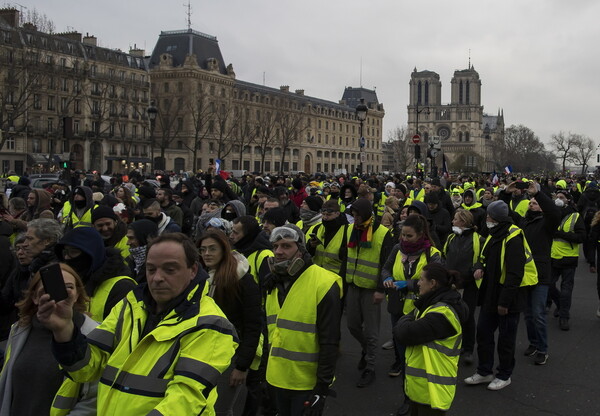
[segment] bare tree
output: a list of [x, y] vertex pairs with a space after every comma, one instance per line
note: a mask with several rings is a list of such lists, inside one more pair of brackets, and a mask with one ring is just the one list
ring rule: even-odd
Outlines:
[[[23, 132], [27, 129], [30, 119], [26, 116], [31, 108], [41, 107], [41, 95], [36, 93], [42, 85], [46, 85], [48, 76], [39, 65], [39, 54], [31, 53], [18, 49], [5, 48], [2, 52], [2, 56], [0, 60], [0, 127], [11, 132], [11, 134], [18, 134]], [[5, 133], [0, 140], [0, 151], [4, 147], [10, 135]]]
[[292, 111], [282, 108], [277, 111], [276, 118], [276, 123], [279, 133], [279, 142], [281, 146], [280, 174], [283, 174], [283, 168], [287, 152], [293, 144], [298, 143], [302, 134], [308, 127], [305, 119], [304, 110], [296, 111]]
[[199, 92], [197, 95], [189, 100], [186, 105], [188, 113], [191, 118], [193, 135], [191, 146], [187, 148], [193, 153], [193, 171], [196, 172], [199, 167], [197, 165], [197, 159], [198, 151], [201, 149], [202, 141], [209, 136], [208, 129], [209, 122], [211, 118], [211, 109], [207, 102], [207, 98], [203, 92]]
[[279, 139], [277, 136], [277, 126], [276, 113], [270, 109], [265, 111], [259, 116], [256, 122], [256, 142], [259, 146], [261, 154], [260, 171], [264, 173], [264, 166], [266, 154]]
[[37, 30], [41, 32], [52, 34], [55, 30], [55, 25], [53, 21], [47, 17], [45, 13], [40, 12], [35, 8], [31, 9], [27, 9], [27, 11], [21, 15], [21, 24], [26, 23], [30, 23], [36, 26]]
[[215, 122], [215, 138], [217, 145], [217, 158], [222, 160], [228, 156], [233, 150], [233, 141], [232, 139], [235, 134], [238, 121], [239, 113], [235, 113], [233, 104], [230, 100], [217, 102], [213, 108], [212, 116]]
[[237, 149], [239, 156], [239, 168], [242, 169], [243, 165], [243, 159], [244, 149], [248, 146], [254, 143], [257, 137], [258, 130], [257, 125], [254, 124], [250, 117], [250, 109], [246, 107], [247, 108], [238, 108], [235, 110], [239, 113], [236, 116], [236, 126], [235, 133], [232, 140], [233, 144], [233, 150]]
[[[499, 158], [502, 162], [503, 166], [511, 165], [514, 171], [521, 172], [527, 172], [543, 170], [547, 166], [554, 165], [553, 156], [546, 150], [544, 145], [533, 131], [524, 125], [512, 125], [505, 130], [504, 142], [504, 146], [499, 153]], [[551, 158], [551, 160], [546, 159]]]
[[583, 174], [585, 174], [588, 164], [589, 160], [594, 152], [595, 150], [595, 145], [593, 140], [586, 136], [574, 134], [575, 140], [573, 155], [573, 162], [577, 165], [582, 167], [581, 172]]
[[577, 140], [576, 135], [569, 133], [567, 136], [564, 132], [560, 132], [557, 134], [552, 134], [550, 143], [557, 156], [561, 160], [562, 172], [564, 173], [566, 170], [566, 162], [572, 160], [574, 151], [577, 144]]
[[183, 117], [186, 107], [182, 97], [161, 98], [157, 103], [158, 114], [157, 119], [157, 124], [160, 130], [160, 135], [158, 139], [158, 146], [160, 149], [160, 163], [157, 170], [165, 170], [165, 151], [183, 132]]
[[411, 148], [412, 142], [410, 138], [409, 138], [407, 126], [402, 126], [388, 132], [388, 142], [391, 142], [394, 160], [394, 170], [398, 172], [407, 172], [412, 164], [414, 157], [414, 152]]

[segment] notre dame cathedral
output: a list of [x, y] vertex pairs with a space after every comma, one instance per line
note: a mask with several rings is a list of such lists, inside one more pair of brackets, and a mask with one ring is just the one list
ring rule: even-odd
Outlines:
[[442, 155], [445, 155], [450, 172], [490, 172], [499, 167], [495, 162], [494, 156], [504, 137], [504, 123], [503, 110], [498, 110], [497, 115], [487, 115], [481, 102], [481, 80], [473, 66], [469, 65], [468, 69], [456, 70], [451, 81], [451, 98], [449, 104], [442, 104], [442, 85], [439, 74], [430, 70], [419, 71], [415, 68], [411, 74], [408, 113], [408, 129], [411, 136], [418, 132], [421, 138], [421, 147], [424, 158], [424, 150], [430, 148], [436, 137], [440, 137], [441, 152], [437, 152], [433, 160], [438, 167], [442, 166]]

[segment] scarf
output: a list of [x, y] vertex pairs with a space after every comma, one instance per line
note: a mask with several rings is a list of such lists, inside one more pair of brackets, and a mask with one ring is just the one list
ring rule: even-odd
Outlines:
[[355, 248], [359, 246], [363, 248], [371, 248], [372, 244], [373, 232], [373, 227], [372, 227], [374, 219], [372, 215], [369, 219], [358, 226], [357, 227], [356, 223], [353, 229], [347, 246], [350, 248]]
[[129, 250], [131, 255], [134, 261], [135, 266], [134, 267], [136, 273], [140, 273], [139, 272], [144, 264], [146, 259], [146, 246], [139, 246], [141, 247], [131, 248]]
[[402, 240], [400, 243], [400, 250], [402, 254], [402, 260], [405, 261], [408, 257], [417, 255], [424, 251], [432, 246], [431, 241], [424, 236], [423, 235], [420, 239], [414, 242], [409, 242]]

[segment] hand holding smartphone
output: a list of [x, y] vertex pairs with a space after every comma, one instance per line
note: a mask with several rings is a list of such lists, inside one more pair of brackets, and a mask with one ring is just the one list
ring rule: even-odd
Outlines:
[[51, 299], [57, 302], [68, 298], [68, 295], [59, 263], [55, 263], [43, 267], [39, 270], [44, 288], [45, 292], [49, 295]]

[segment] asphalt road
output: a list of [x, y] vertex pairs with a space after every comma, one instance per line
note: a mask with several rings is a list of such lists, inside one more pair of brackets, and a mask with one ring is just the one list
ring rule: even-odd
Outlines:
[[[596, 287], [596, 276], [589, 273], [587, 266], [581, 259], [577, 270], [571, 315], [571, 331], [561, 331], [558, 326], [558, 319], [548, 314], [549, 359], [545, 366], [535, 366], [532, 358], [522, 356], [528, 345], [524, 321], [521, 317], [517, 342], [516, 366], [512, 378], [512, 384], [500, 391], [488, 391], [484, 385], [466, 386], [462, 380], [475, 372], [476, 364], [469, 366], [460, 365], [456, 397], [448, 415], [453, 416], [507, 416], [591, 416], [600, 415], [600, 319], [596, 317], [598, 302]], [[394, 359], [393, 351], [379, 349], [376, 369], [377, 379], [371, 386], [364, 388], [354, 387], [361, 373], [356, 368], [360, 355], [360, 347], [348, 332], [344, 316], [342, 323], [342, 337], [341, 352], [337, 367], [335, 387], [337, 398], [328, 398], [326, 416], [375, 415], [394, 415], [402, 399], [402, 386], [400, 378], [391, 378], [386, 374]], [[391, 338], [391, 328], [387, 312], [383, 308], [380, 345]]]

